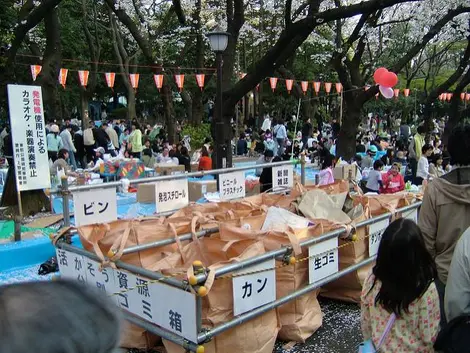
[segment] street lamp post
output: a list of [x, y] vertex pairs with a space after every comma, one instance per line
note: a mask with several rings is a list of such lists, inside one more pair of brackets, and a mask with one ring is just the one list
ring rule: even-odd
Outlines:
[[231, 144], [227, 143], [226, 128], [224, 125], [223, 112], [223, 87], [222, 76], [223, 58], [222, 54], [226, 50], [230, 33], [219, 31], [215, 31], [207, 34], [212, 51], [214, 51], [216, 55], [217, 79], [217, 87], [215, 117], [213, 117], [215, 122], [215, 134], [214, 138], [216, 159], [215, 164], [216, 169], [226, 168], [227, 154], [228, 148], [231, 148]]

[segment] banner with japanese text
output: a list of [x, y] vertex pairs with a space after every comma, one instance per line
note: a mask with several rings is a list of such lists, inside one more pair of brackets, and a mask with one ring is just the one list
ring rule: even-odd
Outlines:
[[21, 191], [50, 188], [50, 175], [43, 107], [42, 91], [40, 86], [15, 85], [8, 85], [8, 98], [14, 159], [16, 175], [17, 190]]

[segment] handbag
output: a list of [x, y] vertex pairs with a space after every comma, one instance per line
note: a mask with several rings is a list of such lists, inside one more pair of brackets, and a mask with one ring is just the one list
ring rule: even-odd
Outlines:
[[466, 353], [470, 352], [470, 315], [464, 314], [453, 319], [442, 328], [437, 337], [434, 347], [435, 350], [445, 353]]
[[358, 353], [374, 353], [379, 352], [386, 339], [390, 332], [396, 319], [396, 316], [394, 312], [390, 316], [384, 331], [381, 336], [378, 344], [376, 348], [372, 340], [372, 339], [367, 340], [363, 342], [359, 345]]

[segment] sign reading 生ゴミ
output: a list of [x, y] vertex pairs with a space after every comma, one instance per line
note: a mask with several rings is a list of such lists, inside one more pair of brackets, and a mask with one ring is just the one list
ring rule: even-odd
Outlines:
[[50, 182], [49, 159], [47, 149], [47, 145], [41, 87], [37, 86], [15, 85], [8, 85], [8, 97], [10, 117], [13, 151], [13, 155], [15, 167], [17, 190], [22, 191], [50, 188]]

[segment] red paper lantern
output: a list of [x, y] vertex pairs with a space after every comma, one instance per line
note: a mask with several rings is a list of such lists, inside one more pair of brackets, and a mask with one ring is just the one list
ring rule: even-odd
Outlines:
[[332, 84], [333, 83], [327, 82], [324, 83], [325, 87], [325, 90], [327, 94], [329, 94], [331, 90]]
[[308, 89], [308, 81], [301, 81], [301, 87], [304, 94], [305, 95], [307, 93]]
[[313, 83], [314, 90], [316, 94], [317, 96], [320, 90], [321, 82], [313, 82]]
[[340, 92], [341, 94], [342, 88], [342, 84], [340, 83], [335, 83], [336, 92], [339, 94]]
[[406, 97], [408, 97], [410, 92], [410, 89], [409, 88], [405, 88], [404, 91], [405, 98]]
[[452, 99], [453, 95], [452, 93], [447, 93], [447, 101], [450, 101]]
[[134, 74], [129, 74], [130, 82], [133, 89], [136, 90], [138, 88], [139, 82], [140, 74], [136, 73]]
[[175, 77], [175, 81], [178, 88], [180, 92], [182, 92], [184, 84], [184, 79], [185, 75], [183, 74], [176, 74]]
[[115, 73], [113, 72], [107, 72], [109, 73], [105, 73], [105, 77], [107, 84], [108, 87], [112, 89], [113, 89], [115, 80]]
[[288, 92], [289, 95], [292, 89], [293, 83], [293, 79], [287, 79], [285, 80], [286, 86], [286, 88]]
[[69, 69], [61, 68], [59, 72], [59, 82], [63, 87], [65, 89], [66, 82], [67, 78], [68, 70]]
[[398, 98], [400, 90], [398, 89], [394, 89], [394, 95], [397, 99]]
[[466, 100], [469, 101], [470, 99], [470, 93], [466, 93]]
[[275, 91], [277, 85], [278, 79], [277, 77], [271, 77], [269, 78], [270, 86], [273, 92]]
[[87, 70], [79, 70], [78, 72], [80, 83], [83, 87], [86, 87], [88, 82], [89, 75], [89, 71]]
[[154, 75], [154, 81], [157, 88], [159, 92], [160, 92], [163, 85], [164, 75], [160, 74], [156, 75]]
[[461, 93], [460, 96], [461, 100], [465, 100], [465, 93]]
[[205, 78], [205, 74], [196, 74], [196, 79], [198, 87], [202, 90], [200, 91], [202, 91], [204, 87]]
[[35, 81], [37, 77], [41, 71], [42, 70], [42, 66], [40, 65], [31, 65], [30, 68], [31, 68], [31, 72], [33, 81]]

